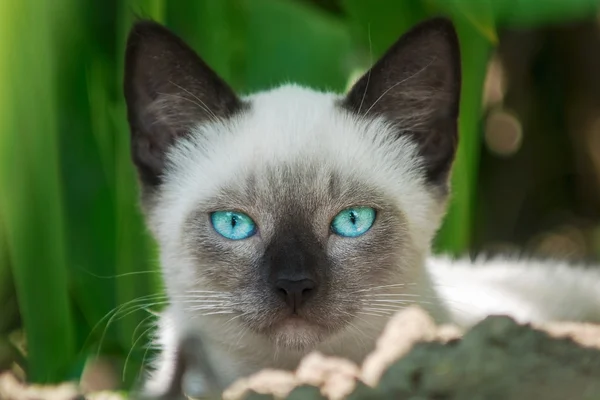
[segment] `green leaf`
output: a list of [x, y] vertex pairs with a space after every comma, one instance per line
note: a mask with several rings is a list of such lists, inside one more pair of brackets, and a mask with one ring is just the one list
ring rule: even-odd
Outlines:
[[26, 331], [29, 380], [37, 382], [56, 382], [62, 380], [74, 355], [73, 329], [67, 284], [67, 262], [62, 201], [62, 185], [60, 180], [56, 98], [58, 89], [55, 84], [57, 46], [55, 32], [58, 20], [49, 17], [56, 6], [68, 8], [68, 2], [31, 1], [3, 2], [0, 14], [5, 17], [2, 51], [1, 59], [11, 61], [2, 65], [0, 78], [5, 97], [12, 101], [2, 109], [3, 134], [0, 143], [0, 187], [4, 188], [0, 201], [0, 213], [3, 217], [13, 269], [20, 309]]
[[361, 0], [343, 0], [342, 4], [347, 14], [354, 36], [355, 41], [365, 47], [369, 53], [369, 63], [373, 62], [383, 54], [401, 35], [415, 24], [428, 17], [423, 2], [419, 0], [378, 0], [375, 6], [373, 2]]
[[488, 61], [493, 47], [489, 40], [480, 33], [477, 27], [469, 23], [461, 23], [456, 25], [461, 45], [462, 72], [463, 76], [459, 123], [459, 146], [453, 168], [452, 185], [452, 194], [447, 215], [436, 240], [436, 250], [459, 255], [467, 251], [470, 245], [475, 206], [476, 182], [478, 174], [482, 131], [481, 127], [482, 111], [482, 89], [486, 74]]
[[492, 0], [426, 0], [429, 10], [433, 13], [441, 13], [452, 17], [454, 21], [466, 24], [471, 25], [475, 32], [485, 38], [495, 46], [498, 42], [498, 37], [496, 29], [496, 18], [494, 5], [499, 3]]
[[[541, 2], [538, 0], [495, 0], [492, 3], [494, 17], [498, 24], [504, 26], [521, 26], [532, 27], [544, 24], [562, 23], [577, 19], [589, 17], [597, 14], [600, 9], [600, 1], [596, 0], [545, 0]], [[466, 2], [469, 0], [462, 0]]]
[[343, 23], [304, 4], [277, 0], [244, 0], [247, 16], [247, 27], [245, 40], [247, 56], [243, 81], [245, 91], [253, 91], [268, 88], [289, 81], [319, 89], [342, 91], [351, 70], [350, 56], [351, 46], [350, 35]]

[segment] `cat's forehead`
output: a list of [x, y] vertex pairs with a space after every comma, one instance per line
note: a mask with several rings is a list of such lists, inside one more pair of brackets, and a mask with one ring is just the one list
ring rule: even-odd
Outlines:
[[261, 164], [223, 183], [220, 188], [214, 195], [202, 201], [201, 208], [208, 210], [246, 208], [258, 208], [278, 214], [298, 212], [310, 213], [320, 209], [341, 209], [359, 204], [379, 207], [387, 206], [391, 201], [380, 188], [358, 177], [350, 176], [338, 170], [332, 164], [312, 162], [308, 160], [298, 160], [286, 163]]
[[[291, 118], [292, 120], [300, 112], [304, 118], [317, 118], [322, 115], [326, 115], [331, 112], [331, 109], [340, 97], [331, 92], [322, 92], [300, 86], [296, 84], [286, 84], [269, 90], [255, 93], [245, 97], [243, 99], [252, 103], [254, 111], [259, 119], [265, 122], [277, 122], [284, 123]], [[278, 114], [279, 119], [273, 119], [271, 114]]]
[[355, 115], [347, 112], [340, 106], [340, 98], [334, 94], [319, 92], [295, 85], [286, 85], [275, 89], [250, 96], [246, 99], [250, 106], [239, 127], [238, 136], [241, 141], [249, 139], [245, 146], [251, 147], [255, 152], [274, 160], [287, 160], [307, 154], [315, 154], [351, 150], [343, 148], [360, 140], [360, 128], [355, 120]]
[[[201, 124], [190, 137], [175, 147], [170, 156], [171, 166], [170, 175], [189, 174], [194, 170], [199, 176], [208, 174], [212, 177], [238, 177], [255, 170], [272, 171], [279, 165], [295, 165], [294, 173], [304, 175], [328, 169], [350, 176], [357, 176], [363, 174], [381, 176], [389, 172], [394, 173], [409, 174], [419, 168], [414, 145], [406, 138], [397, 138], [397, 128], [389, 126], [384, 120], [360, 117], [344, 109], [341, 105], [339, 96], [329, 93], [321, 93], [294, 85], [289, 85], [247, 97], [244, 111], [226, 121]], [[365, 177], [368, 181], [374, 177]]]
[[285, 194], [313, 201], [323, 201], [338, 198], [363, 197], [368, 187], [385, 188], [392, 182], [402, 184], [402, 180], [411, 181], [416, 175], [416, 162], [409, 142], [404, 146], [396, 140], [386, 140], [394, 136], [383, 122], [362, 120], [341, 108], [335, 95], [315, 92], [295, 86], [288, 86], [249, 97], [248, 106], [244, 112], [228, 121], [199, 126], [195, 134], [176, 148], [171, 155], [171, 167], [165, 183], [171, 193], [185, 188], [188, 196], [195, 196], [197, 202], [209, 201], [224, 193], [231, 197], [253, 198], [265, 202], [280, 199]]

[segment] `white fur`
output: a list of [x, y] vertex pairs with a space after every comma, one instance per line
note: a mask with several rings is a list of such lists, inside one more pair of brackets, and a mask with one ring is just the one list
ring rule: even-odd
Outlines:
[[[162, 265], [170, 272], [165, 273], [167, 292], [172, 296], [177, 294], [178, 282], [195, 279], [194, 266], [180, 245], [183, 222], [199, 203], [214, 195], [224, 182], [231, 184], [242, 179], [248, 168], [282, 161], [301, 160], [327, 163], [385, 190], [405, 216], [411, 241], [421, 256], [412, 261], [417, 272], [411, 292], [427, 300], [430, 311], [442, 322], [454, 322], [467, 327], [489, 314], [505, 313], [524, 321], [537, 321], [559, 319], [600, 321], [600, 275], [596, 272], [573, 268], [559, 263], [544, 264], [535, 262], [500, 259], [484, 262], [453, 261], [443, 258], [427, 258], [431, 241], [443, 217], [444, 206], [424, 183], [415, 145], [402, 137], [393, 147], [384, 144], [392, 135], [391, 128], [385, 121], [358, 119], [334, 106], [338, 96], [290, 85], [248, 97], [252, 104], [251, 110], [227, 122], [215, 122], [198, 127], [188, 140], [180, 142], [170, 153], [170, 164], [164, 186], [149, 216], [149, 223], [160, 245]], [[192, 319], [172, 307], [164, 314], [159, 343], [167, 353], [158, 361], [159, 369], [149, 384], [153, 390], [160, 389], [170, 377], [173, 360], [169, 357], [179, 337], [190, 331], [207, 332], [218, 339], [208, 343], [211, 356], [219, 373], [229, 382], [240, 376], [268, 366], [292, 368], [303, 354], [281, 351], [249, 332], [242, 343], [236, 343], [240, 333], [200, 318]], [[380, 318], [355, 322], [362, 334], [347, 330], [330, 338], [318, 348], [323, 351], [359, 360], [370, 350], [385, 321]]]
[[574, 266], [565, 262], [532, 260], [502, 257], [489, 260], [480, 259], [473, 262], [466, 260], [453, 260], [449, 258], [430, 258], [427, 264], [428, 270], [433, 278], [435, 289], [440, 295], [451, 315], [452, 322], [462, 326], [470, 326], [486, 316], [494, 314], [507, 314], [521, 322], [541, 322], [554, 320], [600, 322], [600, 270], [594, 267]]

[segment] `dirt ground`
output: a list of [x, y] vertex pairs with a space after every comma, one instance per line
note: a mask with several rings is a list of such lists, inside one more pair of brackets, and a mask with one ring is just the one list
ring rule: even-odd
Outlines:
[[[375, 350], [360, 367], [346, 360], [328, 357], [315, 353], [307, 356], [295, 373], [268, 370], [239, 381], [225, 391], [223, 398], [227, 400], [248, 399], [330, 399], [465, 400], [493, 399], [528, 400], [533, 399], [556, 400], [600, 400], [600, 326], [581, 324], [553, 324], [542, 326], [519, 325], [507, 317], [489, 317], [464, 334], [454, 327], [444, 326], [436, 327], [428, 316], [419, 308], [409, 308], [394, 317], [379, 340]], [[75, 385], [67, 384], [56, 387], [25, 386], [10, 375], [0, 375], [0, 400], [70, 400], [77, 399], [102, 400], [125, 399], [124, 395], [109, 393], [82, 394]]]

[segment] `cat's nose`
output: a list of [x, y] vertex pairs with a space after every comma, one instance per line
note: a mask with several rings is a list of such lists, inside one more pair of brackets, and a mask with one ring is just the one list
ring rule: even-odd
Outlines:
[[278, 279], [275, 284], [275, 288], [278, 294], [294, 312], [309, 298], [314, 294], [316, 287], [316, 282], [311, 279], [292, 280], [286, 279]]

